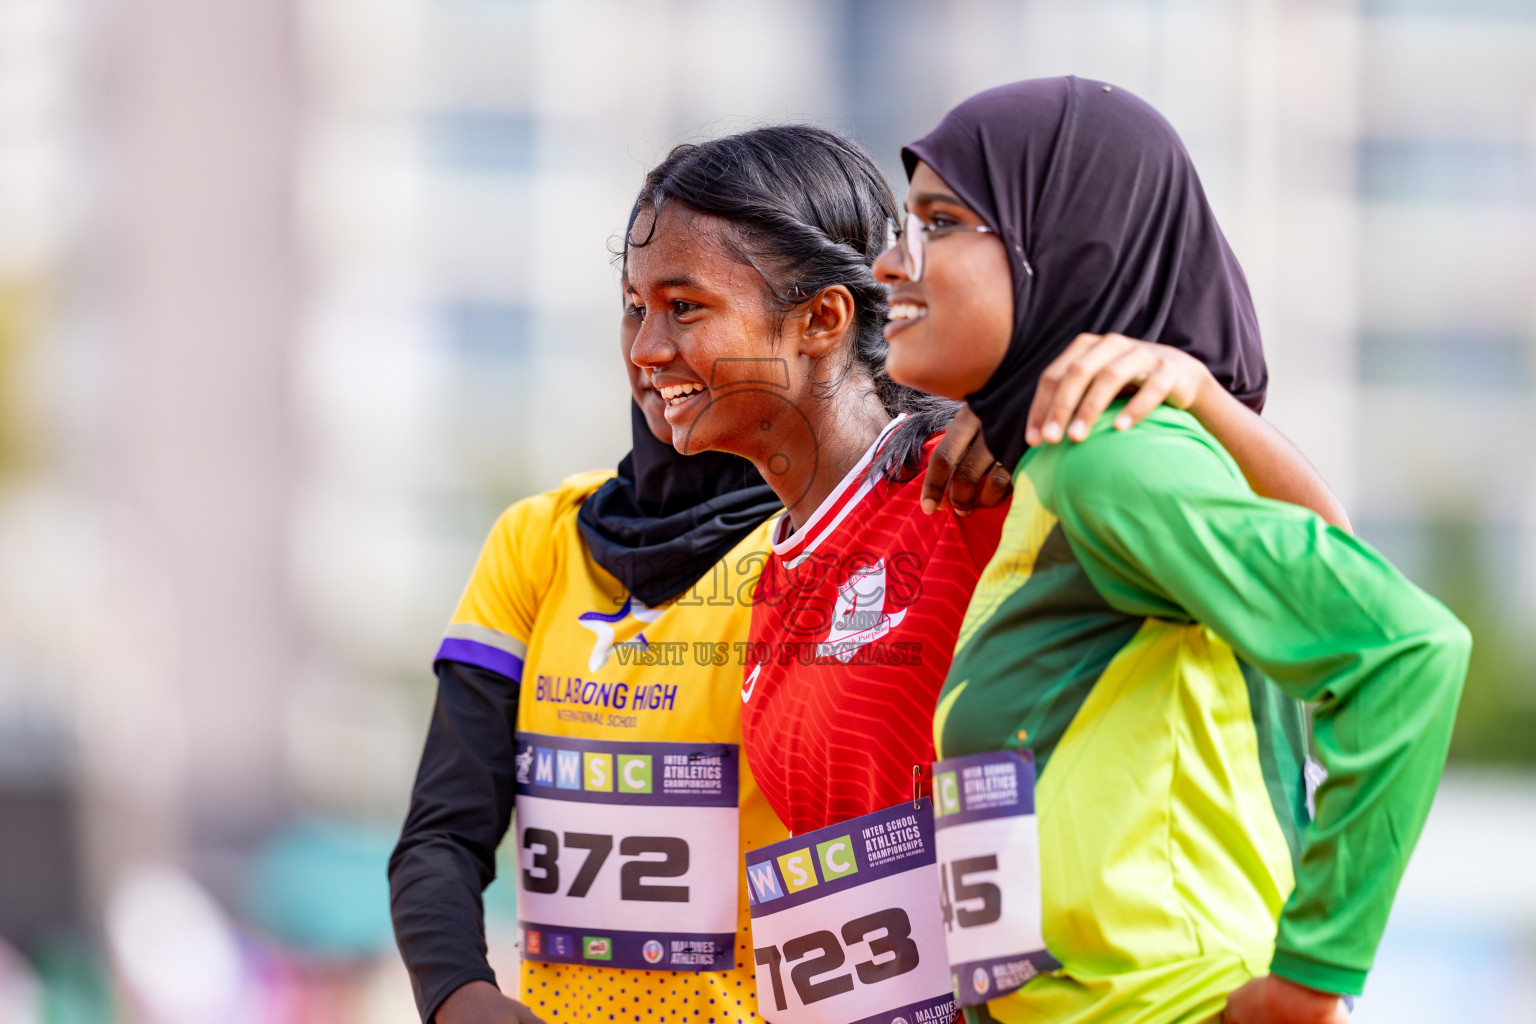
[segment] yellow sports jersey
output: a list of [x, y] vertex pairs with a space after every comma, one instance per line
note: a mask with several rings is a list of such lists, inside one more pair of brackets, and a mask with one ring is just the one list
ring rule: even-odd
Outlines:
[[493, 527], [438, 655], [521, 679], [518, 715], [517, 805], [512, 834], [518, 853], [523, 1000], [546, 1021], [689, 1019], [701, 1023], [758, 1020], [743, 853], [788, 836], [760, 793], [740, 753], [741, 665], [751, 617], [751, 590], [769, 548], [770, 520], [756, 528], [688, 592], [658, 608], [646, 608], [590, 557], [577, 526], [577, 510], [612, 472], [572, 476], [555, 489], [512, 505]]

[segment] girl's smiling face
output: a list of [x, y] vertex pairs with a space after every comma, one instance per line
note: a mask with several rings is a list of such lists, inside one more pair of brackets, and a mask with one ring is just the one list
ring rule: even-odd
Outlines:
[[675, 448], [686, 455], [705, 450], [728, 451], [756, 461], [771, 460], [782, 448], [786, 429], [804, 433], [811, 408], [818, 403], [814, 382], [828, 378], [826, 361], [846, 357], [846, 339], [853, 326], [853, 303], [847, 288], [832, 286], [784, 313], [770, 303], [761, 274], [732, 253], [725, 242], [732, 226], [720, 219], [667, 202], [658, 214], [642, 211], [632, 236], [645, 241], [628, 247], [626, 301], [638, 313], [639, 329], [629, 355], [658, 393]]
[[640, 311], [633, 300], [626, 275], [623, 285], [623, 310], [620, 327], [620, 341], [621, 353], [633, 398], [644, 415], [649, 429], [656, 438], [666, 444], [672, 444], [672, 428], [665, 416], [666, 403], [651, 383], [646, 373], [632, 361], [631, 355], [641, 321]]
[[[884, 331], [890, 348], [886, 366], [891, 378], [899, 383], [959, 401], [981, 389], [1001, 363], [1013, 331], [1013, 279], [1005, 245], [996, 233], [958, 231], [928, 234], [924, 239], [926, 257], [922, 281], [911, 281], [902, 266], [901, 247], [908, 239], [882, 254], [874, 265], [875, 275], [890, 289], [890, 315]], [[985, 226], [983, 219], [963, 203], [927, 164], [919, 161], [911, 179], [906, 207], [927, 225], [940, 228], [973, 228]]]
[[[733, 439], [751, 414], [752, 400], [720, 403], [721, 394], [737, 377], [731, 371], [748, 361], [788, 362], [772, 316], [762, 297], [762, 281], [754, 269], [732, 258], [720, 241], [723, 224], [670, 202], [655, 217], [647, 210], [638, 218], [633, 235], [648, 241], [631, 246], [626, 257], [629, 274], [627, 300], [638, 313], [639, 329], [630, 357], [657, 392], [677, 451], [687, 454], [713, 449], [747, 455]], [[707, 417], [703, 412], [718, 404], [719, 408]]]

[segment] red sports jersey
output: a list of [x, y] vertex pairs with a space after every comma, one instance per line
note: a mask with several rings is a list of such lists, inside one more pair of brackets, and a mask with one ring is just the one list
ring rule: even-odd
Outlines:
[[[789, 517], [780, 519], [755, 597], [743, 688], [742, 739], [760, 789], [781, 819], [796, 835], [896, 804], [912, 796], [912, 767], [920, 764], [925, 778], [933, 757], [932, 723], [937, 696], [950, 666], [959, 629], [978, 577], [998, 544], [1007, 504], [960, 517], [948, 510], [925, 516], [920, 507], [922, 473], [903, 483], [868, 479], [868, 469], [894, 421], [798, 532], [788, 536]], [[924, 448], [924, 463], [937, 441], [937, 435]]]

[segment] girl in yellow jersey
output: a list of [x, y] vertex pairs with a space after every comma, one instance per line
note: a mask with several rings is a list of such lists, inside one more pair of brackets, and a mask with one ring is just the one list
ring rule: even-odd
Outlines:
[[[746, 637], [751, 608], [744, 595], [767, 547], [767, 521], [781, 506], [747, 463], [730, 456], [684, 458], [654, 433], [669, 435], [658, 395], [634, 371], [634, 449], [618, 469], [572, 476], [553, 490], [516, 503], [495, 523], [438, 652], [439, 695], [407, 821], [390, 866], [393, 915], [423, 1019], [444, 1024], [546, 1020], [755, 1020], [749, 933], [739, 871], [742, 852], [786, 835], [739, 756], [739, 665], [731, 643]], [[522, 933], [522, 1005], [500, 995], [485, 957], [480, 893], [494, 876], [494, 851], [508, 829], [515, 803]], [[623, 344], [626, 360], [634, 323], [626, 310]]]
[[[526, 1024], [531, 1021], [650, 1021], [683, 1018], [705, 1024], [758, 1019], [742, 860], [744, 852], [787, 836], [739, 754], [742, 659], [751, 614], [750, 591], [769, 549], [768, 529], [781, 506], [750, 464], [732, 455], [677, 455], [659, 395], [628, 357], [638, 323], [628, 306], [620, 336], [633, 394], [633, 450], [617, 470], [583, 473], [507, 509], [493, 528], [439, 649], [437, 702], [403, 834], [390, 864], [393, 918], [423, 1020], [443, 1024]], [[495, 850], [511, 824], [515, 805], [522, 954], [521, 1003], [502, 995], [485, 957], [481, 893], [495, 875]], [[1005, 496], [972, 429], [934, 459], [929, 482], [957, 504], [995, 504]]]

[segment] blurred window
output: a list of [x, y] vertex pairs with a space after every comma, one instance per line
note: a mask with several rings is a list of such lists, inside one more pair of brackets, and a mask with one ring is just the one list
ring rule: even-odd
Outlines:
[[1360, 373], [1362, 382], [1376, 384], [1413, 385], [1526, 392], [1533, 388], [1531, 343], [1518, 334], [1418, 331], [1366, 332], [1360, 348]]
[[1536, 194], [1536, 169], [1529, 148], [1516, 142], [1422, 141], [1366, 139], [1361, 141], [1359, 167], [1361, 196], [1370, 200], [1448, 202], [1529, 202]]
[[527, 358], [532, 329], [532, 312], [525, 306], [488, 302], [463, 301], [448, 304], [444, 310], [449, 341], [454, 354], [470, 361], [519, 361]]
[[435, 163], [455, 171], [484, 174], [512, 174], [528, 172], [536, 166], [537, 134], [534, 120], [525, 114], [479, 111], [455, 111], [437, 114], [427, 120], [431, 154]]
[[1515, 17], [1536, 18], [1536, 0], [1364, 0], [1361, 10], [1368, 15], [1436, 15], [1454, 17], [1460, 19], [1482, 17]]

